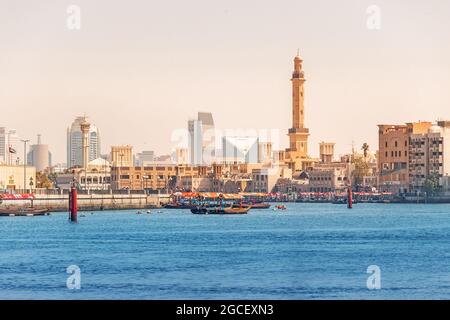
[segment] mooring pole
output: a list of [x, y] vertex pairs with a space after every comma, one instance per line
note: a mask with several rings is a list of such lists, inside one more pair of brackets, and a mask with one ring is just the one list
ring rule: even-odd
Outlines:
[[350, 185], [347, 190], [347, 203], [348, 209], [352, 209], [353, 203], [352, 192], [352, 188]]
[[77, 190], [75, 186], [73, 185], [71, 188], [71, 190], [69, 195], [70, 217], [70, 221], [75, 222], [77, 222], [77, 210], [78, 212], [77, 203]]

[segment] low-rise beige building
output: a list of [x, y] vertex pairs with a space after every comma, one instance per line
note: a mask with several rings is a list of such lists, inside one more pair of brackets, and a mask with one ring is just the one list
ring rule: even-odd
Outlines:
[[[0, 190], [21, 190], [28, 189], [26, 190], [34, 189], [36, 182], [36, 168], [32, 166], [26, 166], [24, 170], [24, 165], [0, 165]], [[25, 180], [25, 187], [24, 184], [24, 171], [26, 173]]]
[[315, 166], [312, 170], [308, 171], [309, 181], [309, 192], [330, 192], [339, 191], [345, 189], [348, 184], [349, 164], [342, 162], [333, 162], [329, 163], [325, 163]]

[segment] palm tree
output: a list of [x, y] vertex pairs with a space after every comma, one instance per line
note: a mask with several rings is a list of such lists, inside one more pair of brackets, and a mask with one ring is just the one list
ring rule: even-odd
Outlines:
[[362, 149], [364, 153], [364, 158], [367, 158], [369, 147], [370, 146], [366, 143], [364, 143], [362, 147]]

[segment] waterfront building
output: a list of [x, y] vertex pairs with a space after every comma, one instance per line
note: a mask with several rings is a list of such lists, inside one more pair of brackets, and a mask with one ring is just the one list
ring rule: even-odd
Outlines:
[[450, 174], [450, 121], [438, 121], [437, 124], [430, 126], [426, 133], [414, 133], [410, 135], [409, 158], [409, 179], [410, 185], [409, 187], [411, 192], [424, 191], [427, 179], [435, 178], [438, 183], [438, 187], [442, 190], [447, 185]]
[[[36, 181], [36, 168], [32, 166], [25, 166], [25, 171], [23, 165], [10, 165], [0, 164], [0, 190], [22, 190], [27, 189], [27, 191], [34, 188]], [[26, 175], [25, 180], [25, 187], [24, 184], [24, 171]]]
[[404, 193], [408, 191], [410, 183], [409, 180], [409, 146], [410, 136], [416, 134], [424, 134], [432, 124], [429, 122], [417, 122], [403, 125], [378, 125], [379, 144], [378, 157], [379, 189], [382, 191], [397, 193]]
[[176, 165], [156, 165], [152, 166], [113, 166], [111, 170], [111, 186], [113, 190], [161, 190], [165, 189], [165, 191], [170, 192], [170, 190], [175, 189], [177, 173], [177, 169]]
[[348, 186], [349, 164], [342, 162], [328, 162], [315, 166], [312, 170], [308, 171], [309, 183], [309, 192], [328, 192], [343, 191]]
[[[83, 122], [88, 122], [87, 118], [84, 116], [80, 117], [77, 117], [71, 125], [67, 130], [67, 165], [69, 168], [76, 167], [83, 167], [83, 142], [81, 126]], [[87, 146], [89, 146], [88, 151], [88, 161], [91, 161], [101, 156], [100, 138], [100, 134], [98, 129], [94, 124], [90, 124], [88, 133], [88, 137]]]
[[51, 160], [52, 156], [49, 150], [49, 145], [41, 143], [41, 136], [40, 133], [37, 137], [37, 144], [30, 145], [30, 150], [27, 155], [27, 164], [35, 167], [38, 172], [43, 171], [52, 166]]
[[211, 192], [213, 189], [213, 178], [209, 176], [181, 176], [178, 180], [177, 178], [177, 183], [176, 187], [181, 190], [183, 191], [190, 192]]
[[64, 172], [57, 174], [56, 181], [56, 187], [59, 189], [67, 190], [71, 188], [71, 182], [75, 179], [80, 189], [92, 191], [109, 190], [111, 189], [111, 164], [103, 158], [97, 158], [87, 164], [87, 170], [79, 168], [75, 168], [71, 170], [73, 172]]
[[334, 149], [335, 143], [329, 142], [320, 142], [319, 145], [319, 149], [320, 159], [321, 163], [330, 163], [333, 161], [334, 155]]
[[111, 160], [112, 166], [117, 167], [129, 167], [133, 166], [134, 161], [133, 160], [133, 155], [132, 146], [128, 145], [124, 145], [126, 146], [112, 146], [111, 149]]
[[280, 179], [292, 179], [292, 169], [285, 167], [270, 167], [268, 168], [253, 169], [251, 175], [251, 180], [250, 185], [247, 191], [251, 192], [255, 192], [270, 193], [275, 191], [275, 187]]

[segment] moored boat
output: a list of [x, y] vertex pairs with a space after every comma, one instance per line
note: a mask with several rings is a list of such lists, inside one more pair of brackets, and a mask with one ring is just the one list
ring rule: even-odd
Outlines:
[[42, 216], [49, 215], [49, 211], [48, 209], [44, 209], [24, 208], [3, 208], [5, 209], [0, 209], [0, 216]]
[[232, 207], [223, 207], [225, 208], [220, 207], [210, 208], [200, 207], [192, 208], [191, 211], [194, 214], [247, 214], [251, 207], [249, 206], [236, 207], [230, 206]]
[[248, 205], [250, 205], [252, 209], [269, 209], [271, 206], [271, 204], [262, 202], [260, 203], [253, 203]]

